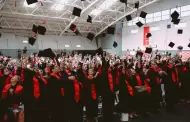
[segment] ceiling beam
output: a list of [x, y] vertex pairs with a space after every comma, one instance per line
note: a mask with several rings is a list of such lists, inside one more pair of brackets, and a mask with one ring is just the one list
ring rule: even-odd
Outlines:
[[[101, 30], [95, 35], [95, 37], [99, 35], [100, 34], [109, 27], [114, 24], [128, 15], [133, 13], [137, 11], [137, 9], [133, 9], [133, 10], [127, 13], [126, 13], [122, 16], [117, 19], [111, 23], [109, 24]], [[160, 0], [153, 0], [149, 2], [148, 2], [143, 5], [138, 8], [141, 9], [145, 7], [158, 1]]]
[[[87, 6], [87, 7], [82, 10], [81, 14], [88, 10], [88, 9], [98, 2], [98, 0], [94, 0], [94, 1]], [[72, 20], [71, 21], [68, 26], [66, 26], [64, 30], [61, 32], [60, 36], [70, 27], [72, 23], [76, 21], [78, 17], [76, 17]]]

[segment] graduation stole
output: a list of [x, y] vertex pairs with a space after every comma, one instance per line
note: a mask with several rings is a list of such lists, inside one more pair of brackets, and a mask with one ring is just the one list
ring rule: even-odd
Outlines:
[[116, 73], [116, 85], [120, 84], [119, 83], [120, 72], [118, 70]]
[[136, 73], [136, 78], [138, 86], [142, 86], [142, 83], [139, 75]]
[[[80, 99], [80, 84], [75, 78], [74, 83], [74, 88], [75, 96], [74, 97], [76, 102], [78, 103]], [[65, 69], [65, 71], [69, 77], [71, 74], [71, 72], [69, 70]]]
[[0, 77], [3, 76], [4, 76], [2, 72], [2, 70], [0, 70]]
[[113, 84], [113, 80], [112, 71], [111, 69], [108, 69], [108, 79], [111, 92], [114, 92]]
[[102, 67], [99, 67], [98, 70], [99, 74], [103, 73], [102, 72]]
[[187, 72], [187, 68], [184, 66], [183, 65], [182, 70], [183, 72]]
[[[60, 80], [60, 76], [59, 75], [55, 73], [51, 73], [51, 76], [53, 76], [58, 80]], [[64, 96], [65, 95], [64, 90], [64, 88], [61, 88], [60, 91], [61, 91], [61, 95]]]
[[[12, 85], [11, 84], [7, 84], [3, 89], [2, 94], [2, 99], [6, 99], [6, 97], [8, 93], [8, 92]], [[15, 93], [16, 95], [21, 93], [23, 91], [23, 87], [21, 85], [17, 85], [14, 91], [14, 95]]]
[[168, 69], [169, 67], [172, 71], [172, 79], [174, 83], [178, 82], [178, 78], [177, 80], [178, 77], [178, 73], [177, 73], [175, 68], [175, 72], [172, 70], [173, 66], [172, 65], [168, 65]]
[[149, 93], [151, 93], [151, 88], [148, 83], [147, 80], [144, 80], [145, 88], [146, 86], [146, 91]]
[[11, 83], [11, 78], [14, 76], [10, 75], [6, 78], [6, 79], [4, 83], [4, 85], [6, 85]]
[[127, 86], [128, 91], [130, 96], [134, 96], [134, 90], [131, 85], [126, 81], [128, 80], [125, 80], [125, 82]]
[[[157, 84], [160, 84], [160, 79], [157, 75], [156, 77], [156, 80]], [[162, 69], [156, 69], [156, 68], [152, 66], [151, 68], [152, 68], [154, 72], [159, 72], [157, 71]]]
[[[97, 97], [96, 93], [95, 84], [91, 84], [90, 88], [91, 86], [91, 91], [92, 97], [95, 101]], [[91, 76], [90, 74], [88, 77], [89, 80], [92, 80], [93, 78], [92, 74]]]
[[24, 69], [22, 69], [21, 74], [21, 81], [24, 82]]

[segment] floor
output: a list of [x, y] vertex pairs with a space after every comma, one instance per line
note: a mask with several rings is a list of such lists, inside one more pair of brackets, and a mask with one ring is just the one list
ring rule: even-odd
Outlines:
[[[130, 122], [190, 122], [190, 105], [184, 104], [179, 104], [181, 105], [177, 105], [176, 108], [176, 112], [172, 113], [170, 113], [166, 112], [164, 109], [160, 110], [162, 111], [156, 114], [147, 114], [149, 115], [145, 117], [141, 117], [131, 120], [127, 121]], [[122, 122], [119, 119], [119, 117], [116, 117], [116, 118], [115, 122]], [[99, 120], [99, 122], [104, 122], [100, 120]]]

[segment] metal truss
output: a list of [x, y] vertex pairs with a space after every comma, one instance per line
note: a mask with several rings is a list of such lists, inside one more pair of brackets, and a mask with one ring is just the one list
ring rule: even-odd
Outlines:
[[[113, 19], [113, 17], [109, 17], [107, 18], [108, 20], [107, 22], [110, 24], [102, 24], [101, 27], [100, 31], [98, 33], [97, 32], [95, 36], [97, 36], [107, 29], [109, 27], [113, 25], [119, 21], [121, 20], [128, 15], [133, 13], [137, 11], [137, 9], [134, 9], [134, 7], [130, 5], [127, 5], [127, 6], [124, 13], [121, 15], [117, 14], [119, 15], [117, 16]], [[145, 7], [158, 1], [160, 0], [139, 0], [140, 4], [139, 9], [141, 9]]]
[[[11, 0], [5, 0], [4, 4], [0, 4], [0, 25], [3, 29], [12, 29], [16, 31], [19, 30], [26, 30], [31, 31], [33, 23], [34, 24], [38, 25], [42, 24], [42, 20], [46, 20], [46, 24], [44, 24], [47, 30], [47, 34], [60, 35], [58, 36], [70, 34], [71, 30], [68, 30], [71, 24], [73, 23], [77, 25], [77, 28], [81, 34], [85, 36], [90, 32], [94, 33], [96, 36], [100, 34], [110, 26], [113, 25], [126, 16], [136, 11], [136, 10], [133, 5], [129, 4], [126, 8], [126, 5], [121, 3], [118, 1], [113, 7], [104, 9], [102, 13], [96, 16], [91, 16], [93, 17], [92, 24], [86, 22], [87, 16], [91, 13], [93, 9], [97, 8], [101, 1], [102, 2], [106, 0], [85, 0], [87, 1], [83, 2], [80, 0], [70, 0], [70, 3], [63, 3], [66, 9], [65, 10], [57, 11], [51, 9], [53, 4], [59, 4], [60, 0], [38, 0], [44, 4], [44, 6], [42, 6], [38, 2], [34, 8], [30, 8], [23, 6], [24, 0], [19, 0], [16, 4]], [[140, 4], [139, 10], [140, 9], [157, 1], [159, 0], [137, 0], [141, 3]], [[78, 7], [82, 9], [81, 16], [82, 17], [76, 17], [72, 15], [72, 13], [73, 7]], [[130, 0], [128, 1], [134, 3], [134, 0]], [[69, 32], [70, 33], [65, 33], [65, 32]], [[1, 9], [2, 6], [3, 9]]]

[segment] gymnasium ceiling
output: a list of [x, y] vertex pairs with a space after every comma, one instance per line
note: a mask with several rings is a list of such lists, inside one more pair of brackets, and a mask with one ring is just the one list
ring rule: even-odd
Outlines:
[[[25, 0], [0, 0], [0, 33], [13, 33], [20, 36], [33, 36], [32, 28], [33, 24], [45, 26], [47, 30], [46, 35], [70, 36], [74, 36], [75, 34], [69, 28], [71, 24], [77, 25], [77, 28], [82, 35], [85, 36], [90, 32], [97, 36], [106, 30], [110, 26], [122, 20], [127, 15], [135, 12], [134, 3], [138, 1], [140, 2], [139, 8], [145, 7], [159, 0], [128, 0], [127, 5], [119, 1], [121, 0], [83, 0], [85, 1], [77, 0], [37, 0], [40, 2], [28, 6]], [[82, 9], [81, 16], [79, 17], [72, 15], [73, 7], [77, 7]], [[86, 22], [88, 15], [92, 16], [92, 23]]]

